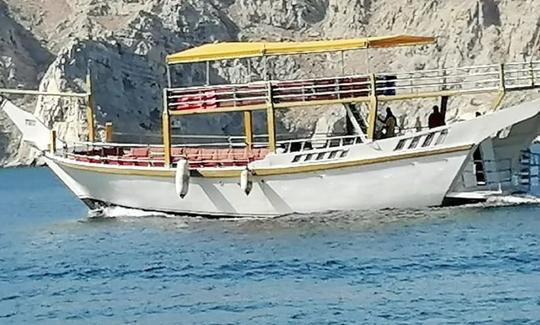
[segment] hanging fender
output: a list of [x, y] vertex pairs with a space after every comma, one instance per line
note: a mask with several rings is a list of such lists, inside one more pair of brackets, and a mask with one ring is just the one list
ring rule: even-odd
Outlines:
[[247, 168], [241, 172], [240, 179], [240, 186], [243, 192], [247, 195], [249, 195], [253, 187], [252, 174], [252, 172]]
[[183, 199], [188, 193], [189, 189], [190, 178], [189, 163], [187, 159], [180, 159], [177, 164], [175, 178], [175, 182], [176, 192], [179, 197]]

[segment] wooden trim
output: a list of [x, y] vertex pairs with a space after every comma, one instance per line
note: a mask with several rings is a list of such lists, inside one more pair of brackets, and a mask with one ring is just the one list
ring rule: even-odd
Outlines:
[[272, 88], [271, 82], [268, 82], [267, 109], [266, 114], [267, 112], [267, 122], [268, 144], [268, 148], [270, 152], [275, 152], [277, 147], [276, 129], [275, 114], [275, 110], [273, 101]]
[[88, 89], [89, 94], [87, 98], [86, 113], [87, 122], [88, 126], [88, 141], [90, 142], [94, 142], [95, 140], [95, 128], [94, 105], [94, 100], [93, 95], [92, 82], [90, 74], [87, 74], [86, 81], [86, 85]]
[[111, 122], [107, 122], [105, 126], [105, 142], [108, 143], [112, 143], [113, 141], [113, 123]]
[[248, 149], [252, 149], [254, 140], [253, 135], [253, 115], [251, 111], [245, 111], [243, 114], [244, 130], [245, 138], [245, 142], [246, 146]]
[[170, 167], [172, 163], [171, 142], [171, 135], [170, 118], [167, 110], [164, 110], [162, 117], [162, 135], [163, 139], [164, 155], [165, 167]]
[[[472, 150], [473, 145], [465, 145], [448, 148], [420, 152], [414, 152], [384, 157], [365, 159], [346, 161], [339, 161], [327, 163], [315, 164], [296, 166], [288, 166], [273, 168], [253, 169], [252, 171], [254, 176], [277, 176], [325, 171], [346, 168], [378, 164], [410, 159], [441, 155]], [[156, 169], [140, 168], [125, 168], [100, 165], [90, 165], [87, 163], [80, 163], [66, 162], [65, 159], [60, 160], [53, 157], [54, 161], [61, 165], [80, 170], [99, 173], [119, 175], [136, 176], [161, 177], [174, 177], [175, 171], [169, 168]], [[192, 177], [215, 178], [239, 178], [243, 168], [238, 167], [229, 169], [201, 169], [192, 171]]]
[[371, 91], [369, 104], [368, 127], [367, 133], [368, 139], [373, 140], [375, 139], [378, 108], [378, 99], [376, 91], [376, 78], [375, 74], [370, 74], [370, 85]]

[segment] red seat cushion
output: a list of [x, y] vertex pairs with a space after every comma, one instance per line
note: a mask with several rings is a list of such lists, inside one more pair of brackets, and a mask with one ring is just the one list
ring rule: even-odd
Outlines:
[[132, 148], [130, 152], [130, 156], [135, 157], [148, 157], [150, 151], [148, 147], [145, 147], [141, 148]]

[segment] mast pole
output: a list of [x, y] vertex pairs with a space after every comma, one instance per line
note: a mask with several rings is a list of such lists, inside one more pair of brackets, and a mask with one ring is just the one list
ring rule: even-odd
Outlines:
[[171, 145], [171, 135], [170, 116], [167, 103], [167, 91], [165, 88], [163, 91], [163, 99], [164, 105], [163, 103], [162, 126], [162, 133], [164, 153], [164, 164], [166, 168], [170, 168], [172, 164]]
[[275, 113], [275, 109], [273, 101], [272, 88], [272, 83], [269, 81], [267, 84], [268, 91], [267, 96], [267, 119], [268, 141], [268, 148], [270, 152], [275, 152], [277, 147], [276, 142], [276, 132]]
[[87, 68], [86, 85], [88, 93], [87, 99], [86, 114], [87, 121], [88, 127], [88, 138], [89, 142], [95, 142], [95, 128], [94, 105], [94, 101], [92, 81], [91, 75], [90, 64], [89, 60]]

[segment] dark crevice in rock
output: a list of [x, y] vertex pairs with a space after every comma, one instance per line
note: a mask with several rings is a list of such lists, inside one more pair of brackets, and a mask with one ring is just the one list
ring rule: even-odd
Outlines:
[[484, 27], [495, 26], [501, 26], [501, 15], [499, 7], [495, 0], [481, 0], [481, 10], [483, 25]]

